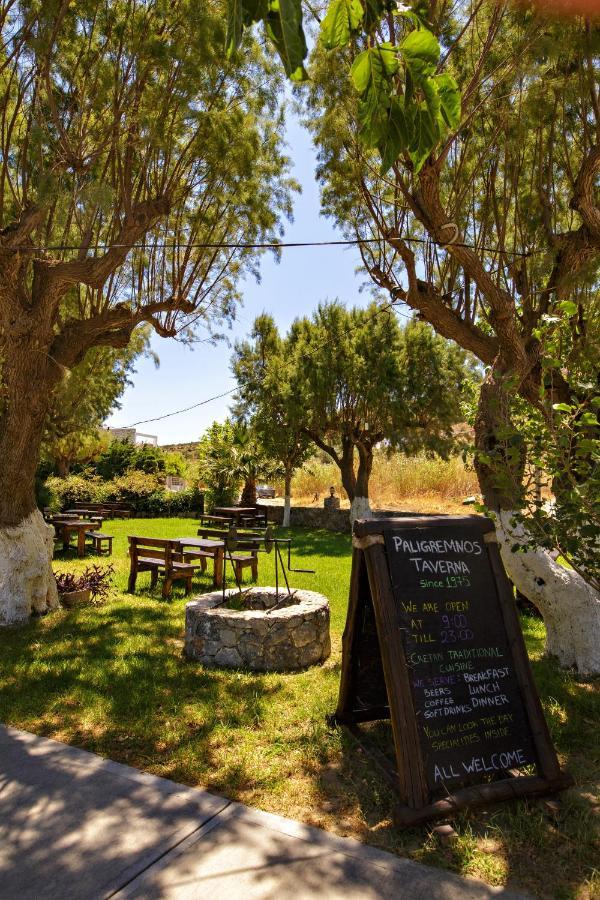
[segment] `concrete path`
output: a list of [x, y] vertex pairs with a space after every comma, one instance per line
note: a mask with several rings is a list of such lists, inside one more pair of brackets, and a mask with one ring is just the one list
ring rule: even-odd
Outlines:
[[477, 900], [499, 896], [506, 900], [516, 900], [516, 894], [451, 875], [284, 818], [260, 812], [205, 792], [161, 779], [61, 743], [0, 725], [0, 899], [5, 900], [94, 900], [107, 897], [230, 900], [336, 898], [409, 898], [413, 900]]

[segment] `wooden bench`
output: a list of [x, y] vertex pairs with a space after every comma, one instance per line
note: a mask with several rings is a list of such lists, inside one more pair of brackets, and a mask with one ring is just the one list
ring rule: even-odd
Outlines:
[[192, 589], [192, 581], [195, 571], [198, 567], [184, 560], [180, 545], [178, 541], [133, 536], [129, 536], [130, 573], [128, 583], [128, 592], [134, 593], [138, 572], [151, 571], [151, 589], [156, 586], [160, 574], [164, 576], [162, 595], [165, 599], [170, 596], [173, 582], [180, 580], [185, 581], [185, 594], [189, 595]]
[[204, 514], [199, 517], [200, 523], [202, 526], [206, 523], [217, 526], [226, 527], [230, 525], [233, 520], [229, 517]]
[[112, 548], [113, 536], [105, 533], [94, 531], [86, 531], [85, 534], [86, 538], [90, 538], [92, 542], [92, 546], [95, 552], [101, 555], [104, 551], [102, 546], [105, 542], [107, 545], [106, 551], [108, 556], [112, 555]]
[[[241, 549], [246, 549], [250, 551], [246, 553], [226, 552], [226, 557], [232, 561], [237, 581], [241, 582], [244, 568], [250, 567], [251, 571], [252, 580], [256, 581], [258, 577], [258, 551], [257, 546], [263, 535], [260, 531], [250, 532], [243, 532], [237, 531], [237, 542]], [[198, 533], [199, 537], [213, 538], [226, 541], [229, 531], [209, 528], [199, 528]]]
[[107, 501], [103, 502], [82, 502], [73, 503], [73, 509], [80, 509], [89, 511], [108, 518], [124, 518], [131, 517], [134, 511], [132, 507], [127, 504]]

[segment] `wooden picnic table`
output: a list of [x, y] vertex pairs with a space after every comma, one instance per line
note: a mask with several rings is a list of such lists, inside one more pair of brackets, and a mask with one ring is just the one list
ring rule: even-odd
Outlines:
[[223, 540], [218, 540], [209, 538], [191, 537], [174, 538], [180, 544], [183, 553], [185, 547], [192, 547], [206, 554], [212, 555], [214, 562], [214, 586], [218, 588], [222, 587], [223, 581], [223, 568], [225, 544]]
[[77, 533], [77, 547], [78, 557], [84, 557], [85, 553], [85, 543], [86, 531], [93, 529], [95, 523], [89, 520], [73, 519], [56, 522], [57, 528], [60, 530], [63, 542], [63, 549], [67, 550], [70, 545], [70, 538], [73, 533]]
[[95, 523], [96, 523], [99, 528], [103, 522], [105, 517], [98, 514], [96, 510], [80, 509], [74, 509], [70, 510], [66, 510], [62, 515], [68, 516], [71, 518], [85, 518], [89, 519]]
[[224, 516], [235, 519], [236, 524], [239, 524], [240, 519], [242, 516], [247, 517], [257, 516], [256, 507], [213, 507], [213, 514], [220, 516]]

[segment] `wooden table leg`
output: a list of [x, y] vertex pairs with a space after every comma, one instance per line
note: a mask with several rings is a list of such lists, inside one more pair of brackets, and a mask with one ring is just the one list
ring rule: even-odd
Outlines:
[[85, 529], [81, 528], [78, 531], [78, 557], [85, 557]]
[[218, 588], [222, 587], [223, 581], [223, 568], [224, 548], [217, 548], [214, 558], [214, 586]]

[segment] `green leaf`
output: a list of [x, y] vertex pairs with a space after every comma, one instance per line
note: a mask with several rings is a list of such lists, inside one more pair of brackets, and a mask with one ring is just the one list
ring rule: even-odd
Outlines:
[[398, 70], [398, 61], [394, 46], [385, 43], [362, 52], [355, 60], [351, 70], [351, 78], [356, 89], [361, 95], [359, 106], [360, 138], [368, 147], [377, 147], [385, 138], [388, 128], [388, 120], [393, 76]]
[[421, 89], [422, 89], [427, 107], [434, 121], [439, 121], [441, 118], [441, 103], [436, 84], [433, 79], [425, 78], [421, 83]]
[[566, 317], [570, 318], [577, 314], [578, 310], [578, 306], [574, 301], [566, 300], [559, 303], [559, 307], [564, 313]]
[[404, 149], [407, 149], [410, 139], [409, 123], [405, 114], [402, 98], [396, 96], [392, 98], [388, 114], [387, 127], [384, 140], [378, 144], [382, 160], [380, 173], [385, 175]]
[[573, 411], [573, 407], [565, 403], [557, 403], [552, 405], [554, 410], [569, 413]]
[[455, 79], [447, 73], [443, 73], [431, 79], [436, 83], [441, 106], [441, 112], [444, 120], [449, 128], [456, 129], [460, 123], [461, 115], [461, 99], [459, 87]]
[[244, 27], [249, 27], [254, 23], [265, 19], [268, 13], [268, 0], [228, 0], [227, 13], [226, 55], [230, 57], [238, 49], [242, 39]]
[[590, 412], [584, 412], [579, 421], [579, 424], [587, 426], [591, 425], [595, 426], [600, 424], [595, 414]]
[[363, 8], [360, 0], [331, 0], [326, 15], [321, 24], [320, 39], [327, 50], [347, 45], [353, 32], [359, 28], [363, 18]]
[[272, 0], [269, 4], [269, 12], [265, 20], [265, 27], [278, 52], [288, 76], [295, 81], [305, 80], [307, 76], [303, 63], [308, 51], [302, 25], [302, 0]]
[[582, 438], [577, 442], [576, 453], [587, 454], [593, 453], [600, 448], [599, 442], [589, 438]]
[[243, 0], [228, 0], [227, 15], [226, 55], [229, 57], [235, 52], [241, 43], [243, 31], [243, 19], [244, 7]]
[[377, 97], [374, 91], [371, 90], [366, 93], [365, 98], [359, 102], [358, 113], [358, 120], [360, 124], [360, 128], [359, 135], [362, 142], [368, 147], [373, 148], [378, 147], [385, 138], [387, 131], [387, 120], [388, 110], [381, 104], [377, 102]]
[[399, 48], [414, 79], [419, 80], [434, 73], [439, 60], [440, 52], [439, 44], [436, 38], [429, 30], [424, 28], [412, 32], [400, 43]]
[[419, 172], [428, 157], [439, 139], [439, 127], [437, 121], [432, 117], [430, 112], [425, 105], [420, 105], [415, 111], [415, 115], [413, 125], [413, 138], [409, 150], [409, 154], [413, 163], [415, 173]]
[[357, 56], [351, 68], [351, 76], [354, 86], [358, 92], [362, 94], [372, 87], [379, 93], [384, 89], [389, 89], [389, 80], [398, 70], [398, 60], [395, 47], [388, 43], [383, 43], [364, 51]]

